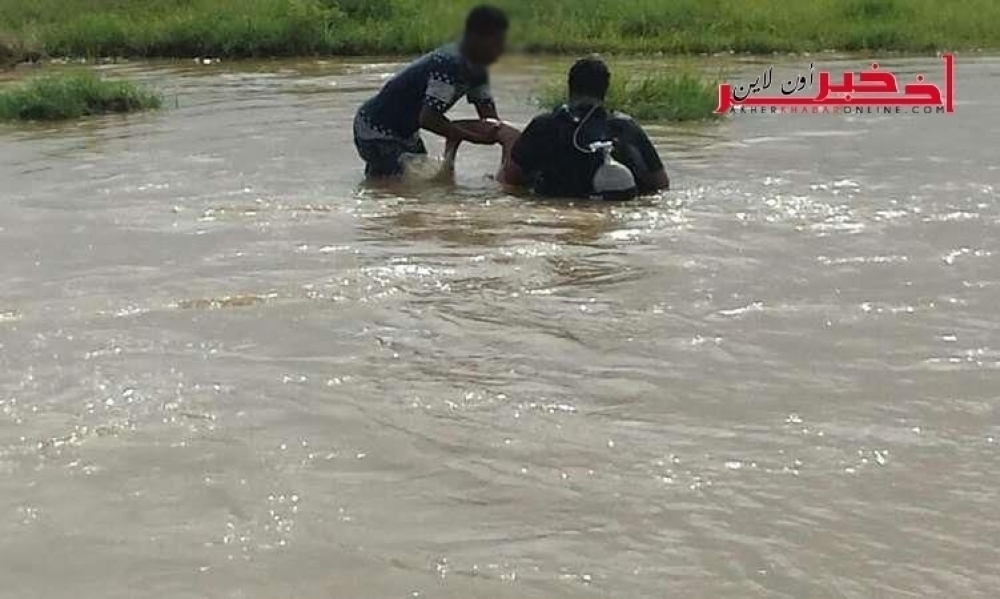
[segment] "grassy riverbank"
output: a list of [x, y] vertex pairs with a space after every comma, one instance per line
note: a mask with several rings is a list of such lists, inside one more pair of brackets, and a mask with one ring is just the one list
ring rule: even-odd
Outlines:
[[16, 65], [17, 63], [35, 60], [42, 56], [39, 49], [31, 47], [18, 37], [6, 32], [0, 31], [0, 70]]
[[125, 113], [157, 108], [161, 106], [161, 97], [127, 81], [110, 81], [88, 72], [81, 73], [52, 75], [31, 79], [24, 83], [0, 89], [0, 121], [47, 121], [64, 120], [110, 113]]
[[[675, 73], [671, 72], [632, 76], [620, 75], [613, 76], [606, 102], [609, 108], [623, 112], [638, 120], [645, 121], [665, 120], [672, 121], [687, 121], [708, 120], [719, 117], [714, 112], [717, 103], [718, 85], [697, 74], [685, 72]], [[566, 85], [565, 77], [549, 82], [539, 93], [537, 99], [540, 106], [550, 109], [560, 106], [566, 101]], [[613, 73], [627, 73], [626, 69], [611, 68]]]
[[[529, 51], [577, 53], [594, 51], [617, 52], [707, 53], [729, 51], [758, 53], [835, 50], [884, 50], [927, 52], [943, 49], [1000, 49], [1000, 2], [985, 0], [804, 0], [789, 2], [763, 0], [495, 0], [510, 11], [513, 22], [512, 37], [516, 45]], [[229, 57], [328, 54], [408, 54], [425, 50], [457, 35], [465, 12], [473, 2], [465, 0], [31, 0], [0, 0], [0, 33], [0, 47], [4, 37], [23, 40], [22, 46], [36, 47], [51, 56], [94, 56]]]

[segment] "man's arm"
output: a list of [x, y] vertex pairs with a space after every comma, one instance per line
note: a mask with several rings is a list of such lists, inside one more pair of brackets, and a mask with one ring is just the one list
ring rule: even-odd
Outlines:
[[497, 175], [497, 179], [502, 185], [519, 186], [523, 186], [529, 183], [528, 179], [523, 171], [513, 159], [513, 151], [522, 134], [519, 130], [512, 126], [504, 124], [498, 133], [499, 142], [502, 146], [503, 152], [501, 165]]
[[529, 182], [525, 174], [514, 161], [505, 160], [502, 165], [498, 173], [498, 180], [501, 184], [506, 185], [519, 187], [526, 186]]
[[642, 128], [633, 123], [634, 130], [632, 143], [638, 152], [644, 167], [636, 174], [639, 180], [641, 191], [653, 191], [670, 190], [670, 181], [660, 157], [648, 136]]
[[480, 119], [486, 119], [499, 120], [499, 116], [490, 86], [488, 73], [484, 72], [475, 84], [471, 87], [467, 93], [467, 98], [470, 103], [474, 105], [477, 113]]
[[645, 181], [643, 180], [644, 188], [653, 191], [664, 191], [670, 189], [670, 180], [664, 168], [660, 168], [659, 170], [648, 174], [644, 177]]
[[[504, 147], [504, 161], [506, 161], [511, 146], [516, 137], [512, 138], [512, 133], [519, 136], [519, 131], [512, 126], [496, 121], [476, 120], [466, 119], [464, 120], [454, 120], [450, 122], [454, 127], [470, 130], [474, 132], [482, 132], [489, 135], [494, 135], [490, 131], [495, 128], [497, 140]], [[453, 171], [458, 150], [462, 142], [460, 138], [447, 139], [443, 159], [443, 170], [447, 172]]]
[[443, 137], [449, 142], [468, 142], [481, 145], [491, 145], [497, 143], [498, 125], [482, 121], [454, 123], [435, 109], [425, 104], [420, 111], [419, 122], [420, 127]]
[[480, 119], [499, 120], [498, 112], [495, 104], [492, 100], [487, 102], [483, 102], [477, 101], [473, 103]]
[[527, 127], [522, 134], [512, 127], [500, 129], [499, 136], [504, 148], [504, 156], [498, 179], [502, 184], [514, 186], [525, 186], [531, 183], [532, 176], [541, 170], [545, 157], [547, 137], [545, 131], [544, 123], [539, 119], [535, 119]]

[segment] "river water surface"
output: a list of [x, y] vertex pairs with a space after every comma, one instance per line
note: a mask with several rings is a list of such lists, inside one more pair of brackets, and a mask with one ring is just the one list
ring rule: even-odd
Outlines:
[[[491, 178], [498, 151], [463, 149], [456, 184], [364, 189], [349, 136], [352, 112], [399, 64], [373, 61], [197, 65], [189, 63], [106, 66], [107, 72], [144, 79], [169, 97], [165, 111], [72, 124], [0, 129], [0, 598], [345, 598], [984, 598], [1000, 596], [1000, 103], [1000, 60], [958, 58], [958, 113], [952, 116], [735, 116], [718, 125], [651, 128], [676, 190], [624, 206], [553, 204], [506, 196]], [[530, 90], [567, 61], [536, 63], [511, 59], [493, 78], [503, 115], [522, 124], [531, 116]], [[940, 61], [884, 61], [901, 76], [940, 80]], [[822, 65], [836, 72], [868, 66], [849, 59]], [[738, 67], [751, 78], [765, 65]], [[808, 63], [775, 67], [789, 75]]]

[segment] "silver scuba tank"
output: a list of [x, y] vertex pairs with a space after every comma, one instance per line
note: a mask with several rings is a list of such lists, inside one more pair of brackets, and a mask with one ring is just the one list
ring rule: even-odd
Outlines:
[[598, 141], [590, 144], [590, 148], [593, 153], [602, 153], [603, 161], [596, 171], [594, 175], [592, 184], [596, 199], [604, 199], [613, 200], [630, 199], [636, 196], [638, 192], [638, 187], [633, 173], [624, 165], [613, 158], [614, 141]]
[[592, 180], [592, 199], [619, 200], [632, 199], [638, 195], [638, 187], [633, 174], [630, 169], [613, 158], [612, 153], [615, 148], [614, 140], [597, 140], [585, 147], [579, 143], [578, 138], [583, 128], [601, 105], [596, 103], [582, 119], [572, 114], [568, 106], [564, 105], [562, 109], [577, 125], [573, 135], [573, 145], [579, 152], [601, 155], [602, 161], [595, 173]]

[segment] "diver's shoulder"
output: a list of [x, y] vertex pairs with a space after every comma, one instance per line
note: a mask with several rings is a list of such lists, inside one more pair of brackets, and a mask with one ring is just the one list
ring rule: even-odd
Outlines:
[[532, 128], [548, 127], [552, 126], [557, 121], [558, 113], [558, 108], [557, 110], [541, 113], [532, 118], [529, 124]]
[[622, 112], [614, 112], [609, 118], [609, 125], [622, 134], [635, 135], [644, 135], [644, 128], [630, 115]]

